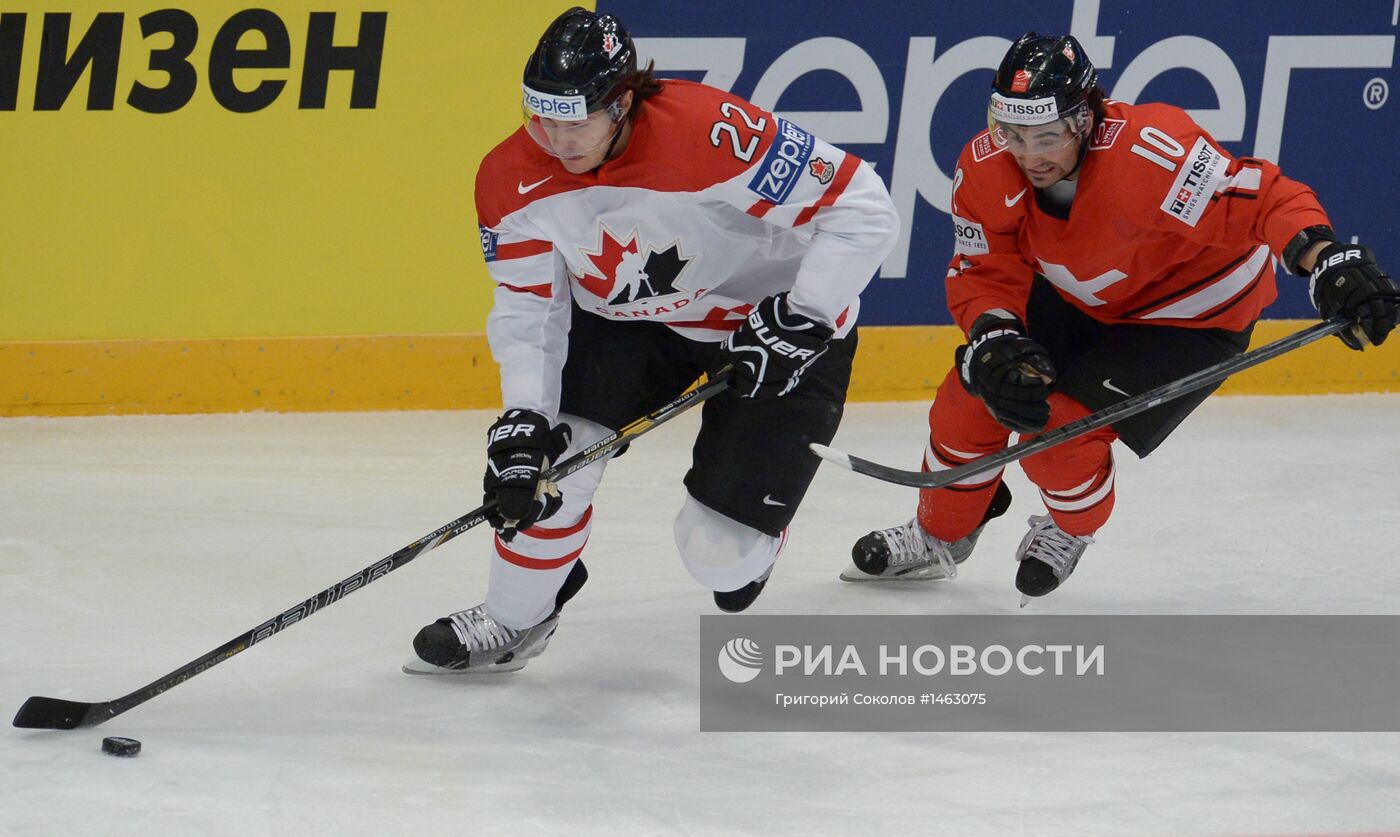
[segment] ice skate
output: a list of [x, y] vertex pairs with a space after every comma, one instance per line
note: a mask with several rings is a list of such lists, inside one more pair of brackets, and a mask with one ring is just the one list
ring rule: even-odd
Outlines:
[[860, 538], [852, 548], [852, 562], [840, 576], [841, 580], [853, 582], [929, 580], [951, 579], [956, 577], [958, 565], [970, 555], [986, 523], [1004, 514], [1010, 505], [1011, 493], [1004, 483], [999, 485], [981, 524], [969, 535], [951, 543], [940, 540], [924, 531], [916, 517], [903, 525], [875, 531]]
[[586, 582], [588, 574], [583, 561], [575, 562], [563, 586], [556, 596], [555, 609], [546, 619], [529, 628], [513, 629], [501, 624], [485, 612], [484, 604], [441, 618], [421, 629], [412, 642], [416, 656], [402, 666], [406, 674], [475, 674], [512, 672], [523, 668], [527, 661], [543, 653], [556, 629], [562, 608]]
[[744, 611], [754, 602], [761, 592], [772, 572], [775, 563], [757, 579], [736, 590], [724, 592], [714, 591], [714, 601], [720, 610], [730, 613], [735, 613]]
[[1086, 548], [1093, 541], [1092, 537], [1071, 535], [1061, 530], [1048, 514], [1029, 517], [1030, 530], [1022, 540], [1016, 556], [1020, 563], [1015, 582], [1017, 589], [1024, 595], [1020, 606], [1024, 607], [1029, 599], [1043, 596], [1058, 588], [1069, 577]]
[[537, 625], [521, 630], [507, 628], [486, 614], [482, 604], [440, 619], [420, 630], [413, 642], [416, 657], [402, 667], [407, 674], [466, 674], [510, 672], [523, 668], [527, 661], [543, 652], [558, 625], [559, 616], [557, 611]]

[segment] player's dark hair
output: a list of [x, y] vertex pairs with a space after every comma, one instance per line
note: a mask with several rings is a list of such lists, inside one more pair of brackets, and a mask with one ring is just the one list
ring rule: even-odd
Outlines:
[[621, 84], [625, 89], [633, 92], [634, 96], [628, 115], [635, 115], [643, 101], [661, 92], [665, 84], [655, 76], [654, 67], [655, 61], [650, 59], [644, 68], [630, 72], [622, 79]]
[[1087, 93], [1086, 102], [1093, 115], [1095, 125], [1101, 124], [1106, 114], [1104, 102], [1107, 95], [1101, 86], [1096, 85]]

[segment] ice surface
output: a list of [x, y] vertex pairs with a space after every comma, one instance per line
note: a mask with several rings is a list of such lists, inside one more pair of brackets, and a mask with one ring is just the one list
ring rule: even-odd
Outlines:
[[[593, 580], [567, 610], [550, 650], [520, 673], [487, 681], [403, 676], [399, 671], [418, 626], [483, 598], [487, 531], [473, 531], [327, 610], [99, 728], [66, 732], [0, 731], [0, 833], [74, 835], [432, 834], [667, 834], [1234, 835], [1375, 832], [1400, 828], [1400, 734], [722, 734], [698, 732], [698, 615], [716, 610], [675, 558], [669, 535], [697, 417], [687, 415], [636, 444], [610, 471], [598, 497], [588, 560]], [[480, 441], [491, 415], [463, 412], [0, 420], [0, 710], [12, 714], [31, 693], [84, 701], [110, 700], [151, 681], [461, 514], [479, 503]], [[1156, 454], [1141, 463], [1119, 448], [1119, 507], [1067, 586], [1030, 607], [1041, 613], [1400, 613], [1400, 492], [1400, 396], [1212, 399]], [[1017, 610], [1012, 554], [1038, 501], [1017, 469], [1008, 473], [1017, 501], [987, 532], [957, 581], [898, 588], [837, 582], [850, 543], [866, 530], [907, 520], [915, 493], [825, 466], [807, 498], [774, 578], [751, 613], [1008, 613]], [[914, 466], [924, 445], [923, 404], [852, 405], [836, 445], [876, 461]], [[141, 738], [141, 756], [120, 761], [99, 752], [104, 734]]]

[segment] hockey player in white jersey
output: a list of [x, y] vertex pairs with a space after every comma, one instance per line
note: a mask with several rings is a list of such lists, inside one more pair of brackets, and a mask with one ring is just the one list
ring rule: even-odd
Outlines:
[[725, 611], [742, 611], [755, 600], [769, 576], [818, 463], [806, 446], [831, 440], [840, 422], [857, 338], [858, 297], [896, 240], [899, 222], [886, 188], [868, 164], [744, 100], [699, 83], [656, 79], [649, 68], [639, 70], [632, 41], [618, 19], [574, 7], [551, 23], [525, 66], [522, 126], [486, 156], [478, 171], [475, 196], [483, 252], [496, 287], [487, 335], [500, 370], [504, 413], [488, 432], [485, 496], [498, 504], [486, 602], [428, 624], [415, 638], [410, 673], [513, 671], [544, 650], [564, 606], [588, 577], [581, 559], [592, 525], [592, 498], [608, 464], [602, 460], [546, 489], [539, 477], [553, 463], [673, 399], [702, 373], [733, 366], [734, 385], [706, 403], [673, 534], [683, 565]]

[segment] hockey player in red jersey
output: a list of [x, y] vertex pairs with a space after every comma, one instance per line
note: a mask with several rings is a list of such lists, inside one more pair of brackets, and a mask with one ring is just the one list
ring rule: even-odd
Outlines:
[[[1245, 351], [1256, 319], [1275, 296], [1274, 255], [1292, 272], [1311, 279], [1310, 296], [1324, 318], [1343, 313], [1358, 321], [1341, 339], [1352, 349], [1382, 342], [1396, 324], [1396, 283], [1381, 271], [1368, 248], [1339, 241], [1312, 191], [1263, 159], [1231, 157], [1181, 109], [1163, 104], [1130, 105], [1105, 99], [1092, 64], [1075, 38], [1026, 34], [1011, 47], [995, 75], [987, 128], [964, 147], [953, 180], [954, 254], [946, 275], [951, 314], [967, 336], [930, 409], [925, 470], [952, 468], [1006, 447], [1010, 430], [1032, 436]], [[1018, 552], [1017, 588], [1026, 596], [1044, 596], [1064, 582], [1112, 511], [1116, 492], [1112, 441], [1120, 440], [1139, 457], [1149, 455], [1212, 390], [1202, 390], [1022, 460], [1049, 514], [1033, 516]], [[904, 525], [869, 533], [856, 542], [845, 580], [948, 578], [970, 553], [985, 522], [1005, 512], [1011, 498], [998, 471], [976, 475], [943, 489], [921, 490], [916, 517]]]
[[409, 672], [479, 672], [517, 669], [544, 649], [567, 602], [587, 579], [581, 557], [592, 526], [592, 498], [608, 464], [602, 460], [561, 480], [555, 493], [539, 475], [562, 458], [670, 401], [702, 373], [733, 366], [734, 385], [706, 403], [673, 535], [684, 566], [726, 612], [748, 608], [769, 578], [791, 520], [817, 469], [807, 443], [830, 441], [840, 421], [855, 347], [859, 296], [898, 235], [898, 218], [886, 189], [869, 165], [742, 99], [697, 83], [655, 80], [649, 67], [639, 71], [632, 41], [617, 18], [574, 8], [551, 23], [524, 68], [523, 126], [488, 154], [478, 170], [475, 195], [482, 247], [496, 290], [487, 328], [493, 354], [500, 366], [504, 413], [488, 432], [485, 497], [497, 501], [489, 586], [484, 604], [439, 619], [418, 632]]

